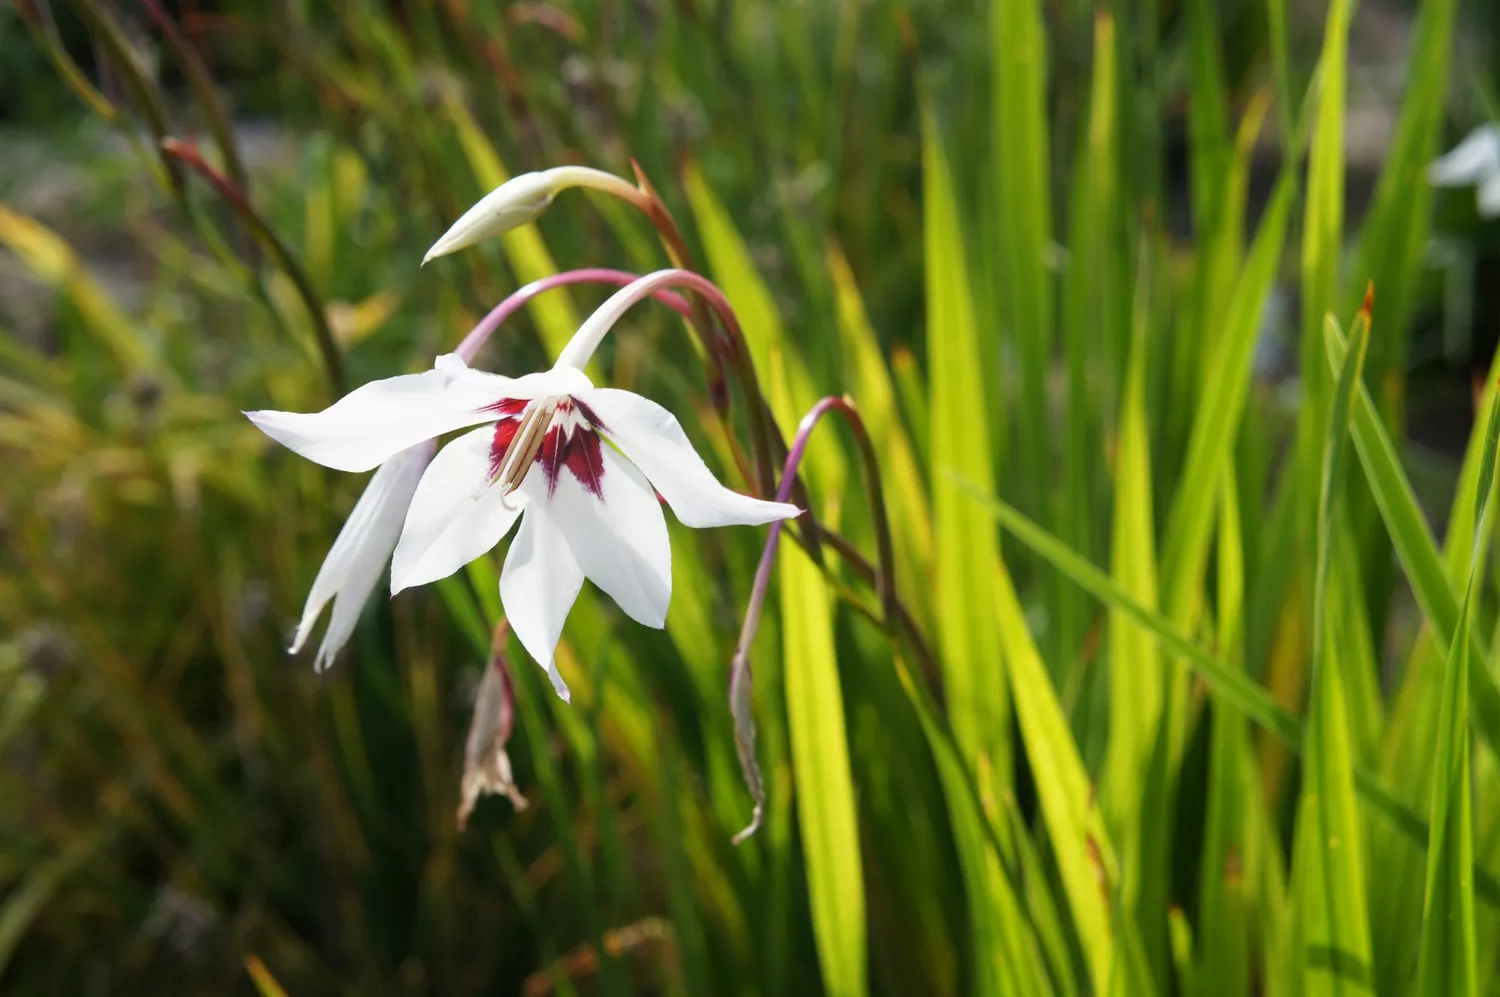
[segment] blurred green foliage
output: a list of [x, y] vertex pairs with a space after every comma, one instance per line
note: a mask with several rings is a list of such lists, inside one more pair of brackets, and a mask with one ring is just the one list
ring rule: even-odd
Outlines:
[[[1452, 0], [1411, 5], [1047, 0], [779, 3], [192, 2], [19, 0], [1, 13], [0, 372], [0, 988], [9, 993], [1374, 994], [1495, 992], [1500, 892], [1500, 691], [1489, 505], [1494, 390], [1485, 331], [1473, 333], [1494, 238], [1463, 190], [1433, 200], [1425, 164], [1478, 116], [1475, 81], [1494, 75]], [[877, 591], [850, 552], [783, 550], [779, 593], [754, 651], [767, 826], [741, 847], [729, 841], [750, 815], [724, 691], [762, 531], [672, 529], [675, 594], [665, 633], [644, 630], [586, 591], [558, 650], [571, 707], [514, 646], [516, 776], [530, 809], [487, 799], [463, 832], [455, 819], [467, 719], [499, 609], [495, 562], [369, 608], [343, 660], [324, 677], [283, 651], [315, 570], [362, 485], [273, 447], [239, 411], [321, 408], [345, 385], [424, 367], [516, 286], [565, 267], [667, 265], [646, 220], [594, 194], [564, 194], [536, 226], [420, 269], [421, 253], [463, 209], [510, 174], [575, 161], [630, 176], [633, 156], [684, 226], [697, 261], [734, 301], [782, 434], [819, 394], [851, 393], [879, 452], [902, 597], [937, 660], [879, 630]], [[642, 305], [599, 355], [606, 379], [667, 403], [732, 485], [745, 412], [720, 425], [681, 322]], [[812, 508], [873, 560], [875, 534], [851, 437], [825, 428], [804, 467]], [[538, 369], [606, 289], [553, 290], [498, 334], [480, 361], [505, 372]], [[1406, 443], [1434, 366], [1453, 461]], [[1382, 156], [1357, 158], [1346, 135], [1356, 104], [1394, 117]], [[172, 141], [193, 143], [224, 185], [188, 167]]]

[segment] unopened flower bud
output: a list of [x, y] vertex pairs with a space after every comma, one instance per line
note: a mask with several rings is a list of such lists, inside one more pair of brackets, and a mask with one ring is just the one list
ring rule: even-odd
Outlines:
[[437, 257], [450, 254], [487, 238], [499, 235], [534, 221], [547, 209], [559, 188], [554, 182], [553, 171], [523, 173], [503, 183], [475, 204], [454, 223], [424, 256], [423, 263]]
[[563, 166], [515, 176], [492, 191], [461, 216], [425, 255], [423, 262], [452, 253], [481, 241], [533, 222], [546, 210], [558, 192], [571, 187], [585, 187], [606, 192], [643, 208], [646, 198], [637, 188], [621, 178], [606, 172], [582, 166]]

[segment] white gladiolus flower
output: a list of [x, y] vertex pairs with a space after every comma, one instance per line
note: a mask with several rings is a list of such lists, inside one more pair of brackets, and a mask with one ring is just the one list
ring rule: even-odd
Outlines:
[[1458, 146], [1429, 165], [1428, 178], [1433, 185], [1446, 187], [1475, 186], [1479, 214], [1486, 219], [1500, 216], [1500, 128], [1495, 125], [1484, 125], [1471, 132]]
[[499, 592], [510, 624], [526, 650], [547, 670], [560, 696], [569, 695], [553, 659], [564, 621], [586, 578], [606, 592], [628, 616], [650, 627], [663, 627], [671, 592], [670, 547], [658, 493], [685, 526], [757, 525], [800, 514], [795, 506], [748, 497], [723, 487], [704, 463], [671, 413], [648, 399], [624, 390], [595, 388], [581, 370], [610, 326], [631, 304], [655, 290], [662, 278], [644, 277], [616, 293], [584, 323], [551, 370], [513, 379], [470, 369], [455, 353], [438, 358], [433, 370], [366, 383], [320, 413], [247, 412], [265, 433], [309, 459], [340, 470], [362, 471], [447, 432], [477, 426], [445, 445], [428, 465], [410, 500], [392, 566], [392, 592], [444, 578], [495, 547], [520, 519], [502, 570]]

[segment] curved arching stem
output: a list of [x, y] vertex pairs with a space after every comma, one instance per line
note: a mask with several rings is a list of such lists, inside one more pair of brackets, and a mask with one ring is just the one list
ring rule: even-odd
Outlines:
[[721, 290], [705, 277], [692, 271], [677, 268], [655, 271], [618, 290], [585, 321], [559, 355], [557, 363], [582, 368], [613, 326], [634, 304], [662, 290], [673, 288], [687, 289], [703, 300], [718, 318], [728, 337], [727, 350], [722, 348], [707, 333], [704, 346], [718, 363], [727, 352], [744, 397], [751, 434], [752, 455], [755, 471], [752, 484], [761, 496], [769, 495], [774, 485], [767, 406], [760, 390], [744, 334], [733, 308]]
[[[471, 363], [494, 332], [513, 314], [541, 293], [559, 287], [582, 283], [601, 283], [619, 285], [627, 285], [639, 279], [638, 275], [624, 271], [607, 268], [587, 268], [567, 271], [536, 280], [518, 289], [496, 306], [467, 334], [454, 351], [467, 363]], [[681, 296], [663, 289], [654, 295], [656, 299], [688, 319], [692, 317], [691, 305]]]
[[[825, 415], [833, 411], [843, 416], [853, 430], [862, 459], [867, 495], [876, 532], [878, 566], [874, 580], [881, 606], [880, 625], [893, 640], [901, 631], [904, 614], [895, 592], [893, 547], [876, 452], [857, 408], [850, 397], [827, 397], [817, 402], [800, 421], [798, 431], [788, 451], [775, 501], [786, 502], [793, 493], [798, 471], [813, 430]], [[755, 576], [746, 614], [732, 662], [729, 689], [730, 704], [735, 726], [737, 751], [746, 783], [756, 803], [750, 824], [732, 839], [736, 845], [757, 831], [763, 817], [765, 798], [763, 780], [755, 754], [756, 733], [751, 704], [751, 682], [750, 649], [758, 628], [785, 520], [780, 520], [772, 522]]]

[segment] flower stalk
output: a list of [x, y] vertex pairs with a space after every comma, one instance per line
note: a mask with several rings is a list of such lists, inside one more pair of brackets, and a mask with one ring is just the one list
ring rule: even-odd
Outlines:
[[[537, 280], [518, 289], [491, 310], [453, 350], [468, 363], [472, 363], [492, 334], [517, 311], [541, 293], [559, 287], [582, 283], [603, 283], [625, 286], [639, 279], [637, 274], [608, 268], [584, 268], [560, 273]], [[691, 306], [683, 297], [668, 290], [661, 290], [652, 294], [655, 299], [687, 318], [691, 317]]]
[[[721, 348], [713, 340], [712, 333], [699, 328], [705, 348], [717, 364], [727, 353], [745, 400], [751, 436], [754, 475], [746, 475], [760, 496], [768, 495], [774, 487], [768, 407], [761, 392], [741, 326], [728, 299], [715, 284], [696, 272], [683, 269], [665, 269], [646, 275], [619, 291], [586, 320], [558, 360], [571, 365], [592, 354], [604, 336], [631, 306], [656, 292], [673, 288], [686, 288], [709, 306], [728, 335], [728, 342]], [[725, 406], [718, 406], [721, 417], [727, 416], [727, 398]]]
[[[821, 398], [801, 420], [785, 461], [776, 500], [785, 503], [793, 493], [799, 468], [814, 429], [829, 411], [841, 414], [853, 430], [859, 448], [867, 492], [876, 533], [878, 565], [873, 581], [881, 604], [879, 624], [893, 639], [900, 630], [902, 614], [894, 587], [894, 557], [886, 508], [875, 449], [854, 401], [846, 396]], [[755, 801], [751, 822], [732, 839], [737, 845], [755, 833], [762, 821], [765, 802], [763, 778], [755, 754], [756, 732], [751, 704], [752, 672], [749, 653], [760, 621], [784, 521], [772, 522], [755, 576], [746, 615], [732, 661], [729, 688], [730, 705], [735, 725], [736, 747], [746, 785]]]
[[161, 153], [169, 162], [186, 165], [213, 185], [249, 227], [253, 235], [275, 258], [278, 264], [291, 280], [310, 318], [316, 342], [332, 394], [336, 396], [343, 393], [343, 375], [340, 351], [328, 321], [326, 310], [312, 281], [293, 253], [249, 202], [244, 193], [208, 163], [194, 145], [168, 136], [159, 143]]

